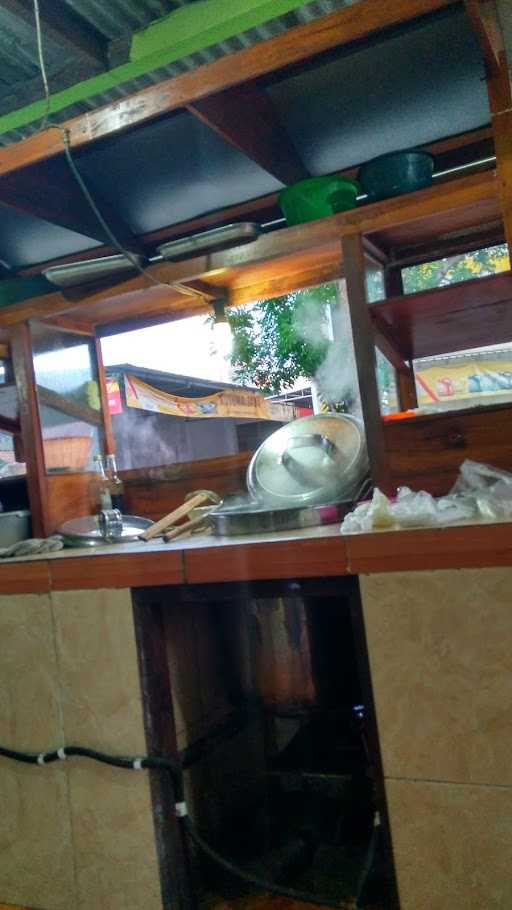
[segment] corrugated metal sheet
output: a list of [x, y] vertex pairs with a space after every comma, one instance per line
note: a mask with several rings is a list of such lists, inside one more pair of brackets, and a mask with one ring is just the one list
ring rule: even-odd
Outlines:
[[[221, 57], [255, 45], [297, 26], [351, 4], [358, 0], [313, 0], [293, 11], [175, 62], [80, 103], [72, 105], [54, 115], [53, 120], [59, 122], [110, 103], [148, 86], [211, 62]], [[107, 0], [66, 0], [66, 4], [109, 40], [119, 39], [146, 25], [151, 21], [174, 10], [197, 0]], [[13, 16], [0, 7], [0, 85], [9, 86], [26, 79], [39, 77], [36, 62], [35, 34], [28, 25], [24, 27], [24, 35], [19, 35], [20, 23], [13, 33]], [[48, 74], [58, 73], [69, 60], [63, 57], [62, 50], [47, 42], [45, 46]], [[0, 146], [19, 141], [37, 131], [38, 127], [37, 123], [0, 135]]]

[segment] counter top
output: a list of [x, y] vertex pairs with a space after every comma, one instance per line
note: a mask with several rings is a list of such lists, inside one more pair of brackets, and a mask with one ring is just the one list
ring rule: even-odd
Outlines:
[[327, 577], [396, 571], [512, 565], [512, 523], [469, 525], [438, 529], [422, 529], [342, 536], [337, 525], [319, 528], [226, 538], [203, 535], [167, 543], [161, 540], [107, 545], [93, 548], [67, 549], [41, 557], [24, 557], [0, 562], [0, 593], [28, 593], [61, 590], [132, 587], [308, 577]]

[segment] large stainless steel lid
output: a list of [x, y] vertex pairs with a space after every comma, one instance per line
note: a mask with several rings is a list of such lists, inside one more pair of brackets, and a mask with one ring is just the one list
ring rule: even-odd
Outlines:
[[248, 489], [254, 498], [273, 505], [296, 505], [329, 503], [349, 498], [360, 483], [367, 469], [367, 462], [363, 428], [358, 420], [348, 415], [327, 414], [310, 416], [293, 421], [275, 432], [263, 443], [252, 458], [247, 474]]
[[97, 515], [69, 520], [58, 529], [58, 533], [63, 537], [66, 546], [85, 547], [99, 546], [119, 542], [128, 542], [137, 540], [142, 532], [153, 524], [152, 520], [136, 516], [123, 515], [123, 524], [121, 533], [117, 537], [104, 538], [101, 533]]

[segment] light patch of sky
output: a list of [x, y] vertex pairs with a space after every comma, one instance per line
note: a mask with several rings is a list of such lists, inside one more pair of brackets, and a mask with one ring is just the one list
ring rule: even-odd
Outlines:
[[216, 345], [215, 334], [210, 323], [207, 322], [204, 315], [190, 318], [107, 337], [102, 340], [102, 350], [105, 366], [121, 363], [130, 363], [136, 366], [215, 381], [232, 382], [229, 361], [221, 349], [223, 345]]

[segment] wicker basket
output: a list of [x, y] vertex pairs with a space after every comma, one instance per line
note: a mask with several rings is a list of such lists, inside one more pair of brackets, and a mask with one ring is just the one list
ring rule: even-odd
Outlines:
[[89, 436], [70, 436], [43, 440], [45, 463], [47, 469], [65, 468], [73, 470], [80, 471], [87, 467], [90, 457], [92, 445], [92, 438]]

